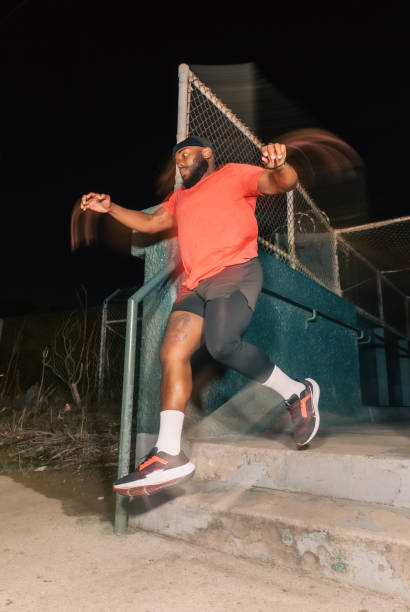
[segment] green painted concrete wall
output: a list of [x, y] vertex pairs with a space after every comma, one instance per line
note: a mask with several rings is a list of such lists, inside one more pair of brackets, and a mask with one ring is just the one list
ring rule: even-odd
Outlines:
[[[253, 342], [265, 349], [275, 363], [293, 377], [313, 377], [320, 383], [322, 395], [321, 407], [325, 410], [342, 414], [352, 414], [361, 407], [359, 355], [355, 331], [337, 323], [319, 314], [313, 322], [306, 321], [313, 315], [306, 307], [328, 314], [348, 325], [356, 326], [356, 312], [353, 306], [269, 254], [261, 252], [260, 256], [264, 272], [264, 289], [259, 299], [253, 320], [245, 336], [248, 341]], [[172, 304], [176, 294], [175, 282], [171, 280], [144, 299], [137, 427], [137, 434], [156, 434], [159, 424], [161, 366], [157, 355]], [[214, 411], [248, 383], [248, 379], [233, 371], [222, 367], [211, 359], [203, 348], [193, 358], [194, 389], [193, 401], [199, 403], [204, 414]], [[171, 241], [163, 241], [145, 248], [146, 281], [164, 266], [171, 249], [175, 254], [175, 244]], [[292, 301], [301, 302], [305, 307], [296, 305]]]
[[364, 405], [386, 407], [410, 406], [410, 344], [408, 340], [399, 337], [390, 331], [378, 326], [375, 322], [362, 315], [358, 315], [358, 326], [365, 330], [367, 337], [364, 342], [359, 344], [359, 353], [361, 384]]
[[[319, 312], [328, 314], [352, 326], [356, 326], [356, 312], [353, 306], [279, 260], [266, 253], [260, 252], [260, 257], [264, 271], [264, 285], [250, 327], [245, 335], [245, 339], [262, 347], [279, 367], [294, 378], [313, 377], [321, 386], [321, 408], [327, 411], [342, 414], [354, 414], [362, 405], [360, 388], [359, 357], [356, 332], [324, 317]], [[207, 410], [213, 411], [249, 381], [235, 372], [219, 369], [219, 377], [212, 381], [208, 393]], [[311, 322], [312, 312], [291, 302], [299, 302], [318, 311], [315, 320]]]

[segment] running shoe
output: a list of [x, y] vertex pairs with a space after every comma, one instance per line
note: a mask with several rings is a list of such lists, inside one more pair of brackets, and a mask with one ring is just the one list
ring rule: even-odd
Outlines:
[[314, 437], [318, 430], [320, 421], [319, 408], [320, 386], [312, 379], [308, 378], [298, 381], [305, 384], [305, 389], [299, 396], [294, 394], [285, 402], [293, 423], [293, 434], [297, 447], [301, 447], [309, 443]]
[[143, 459], [135, 471], [115, 481], [113, 488], [115, 492], [125, 496], [148, 495], [156, 492], [161, 489], [178, 483], [192, 474], [196, 467], [191, 463], [182, 451], [177, 455], [171, 455], [161, 451], [159, 453], [155, 446]]

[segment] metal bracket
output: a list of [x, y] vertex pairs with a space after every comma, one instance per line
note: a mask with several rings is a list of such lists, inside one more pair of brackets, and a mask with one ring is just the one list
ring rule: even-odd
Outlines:
[[367, 344], [371, 342], [372, 338], [371, 333], [364, 341], [365, 335], [365, 334], [363, 330], [360, 330], [360, 334], [358, 335], [356, 339], [359, 344]]
[[316, 309], [312, 309], [312, 316], [307, 318], [305, 322], [305, 326], [306, 330], [308, 328], [308, 324], [311, 323], [315, 322], [317, 319], [317, 313]]
[[307, 318], [305, 322], [306, 322], [306, 328], [307, 328], [309, 323], [313, 323], [316, 321], [317, 317], [317, 312], [315, 308], [313, 308], [312, 311], [312, 316]]

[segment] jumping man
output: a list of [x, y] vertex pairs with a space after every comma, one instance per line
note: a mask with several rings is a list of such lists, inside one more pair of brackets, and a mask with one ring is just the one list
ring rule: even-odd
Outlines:
[[261, 149], [263, 167], [244, 164], [229, 163], [216, 170], [212, 144], [205, 139], [192, 136], [174, 146], [173, 153], [183, 184], [152, 214], [126, 209], [112, 202], [109, 195], [93, 193], [82, 196], [81, 208], [109, 214], [127, 227], [146, 233], [154, 233], [177, 227], [179, 248], [185, 275], [181, 288], [170, 315], [160, 351], [162, 369], [160, 429], [156, 445], [133, 472], [115, 482], [113, 490], [125, 495], [147, 493], [172, 484], [191, 474], [196, 469], [181, 450], [181, 437], [185, 409], [192, 390], [191, 356], [204, 344], [214, 359], [280, 394], [284, 399], [292, 419], [294, 436], [297, 448], [308, 444], [316, 434], [319, 426], [319, 385], [311, 378], [296, 380], [290, 378], [274, 364], [263, 350], [242, 340], [243, 335], [250, 324], [257, 299], [262, 287], [262, 271], [257, 252], [258, 226], [255, 216], [256, 196], [277, 194], [293, 190], [299, 180], [295, 170], [286, 160], [286, 146], [279, 143], [270, 143]]

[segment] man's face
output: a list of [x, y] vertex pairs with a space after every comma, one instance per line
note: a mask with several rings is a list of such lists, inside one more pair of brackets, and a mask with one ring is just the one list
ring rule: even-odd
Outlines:
[[202, 151], [203, 151], [202, 147], [186, 147], [177, 151], [175, 156], [176, 164], [180, 172], [184, 187], [189, 188], [194, 186], [204, 175], [208, 171], [209, 167], [208, 161], [203, 156]]

